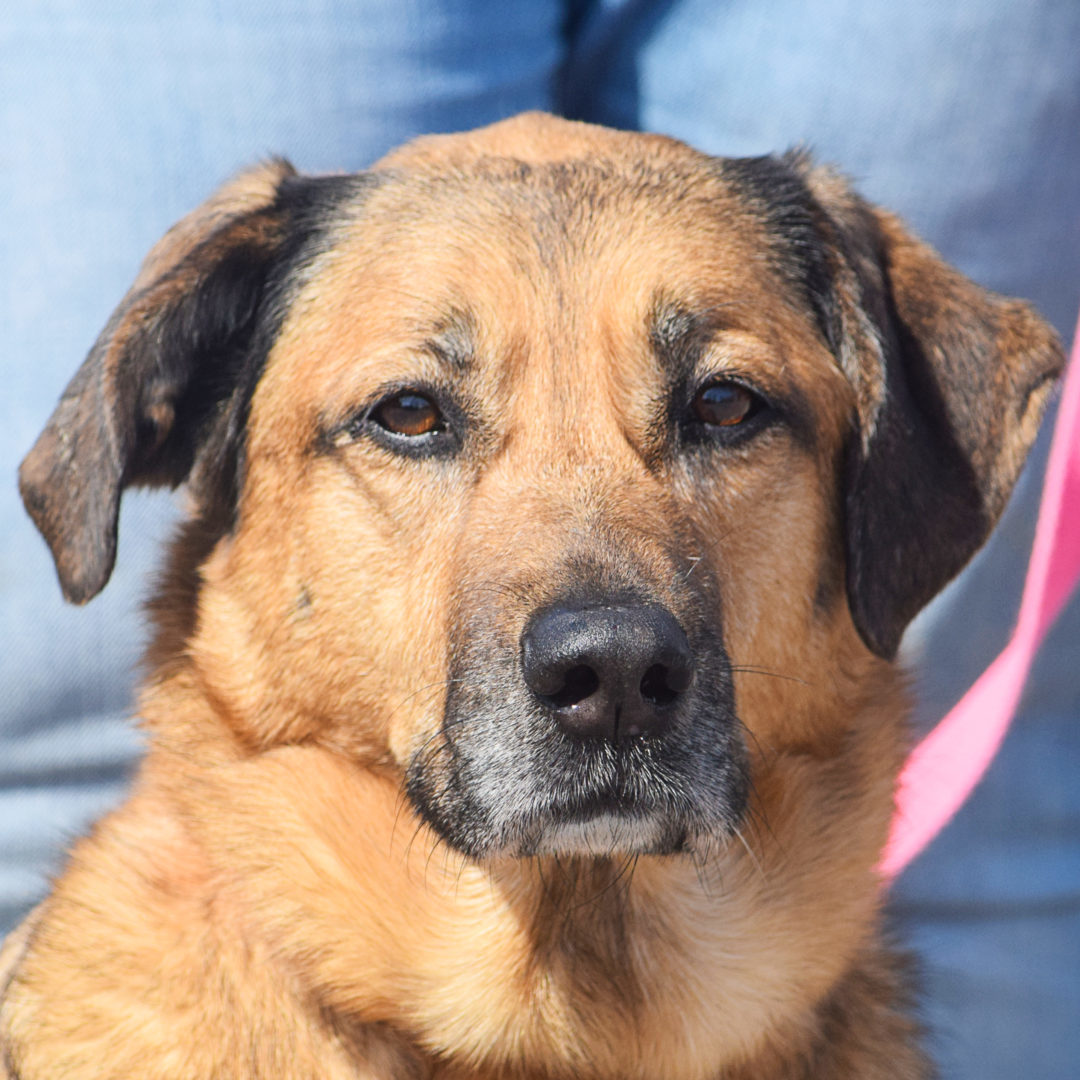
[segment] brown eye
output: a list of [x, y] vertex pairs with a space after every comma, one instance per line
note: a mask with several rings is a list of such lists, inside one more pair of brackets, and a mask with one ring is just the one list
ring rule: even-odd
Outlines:
[[383, 401], [371, 413], [372, 419], [383, 428], [394, 434], [409, 437], [418, 437], [443, 430], [443, 418], [437, 406], [425, 396], [413, 391], [403, 391]]
[[704, 424], [720, 427], [729, 427], [737, 425], [746, 420], [754, 410], [758, 400], [753, 393], [738, 384], [730, 382], [715, 382], [701, 389], [694, 398], [691, 405], [693, 413], [697, 420]]

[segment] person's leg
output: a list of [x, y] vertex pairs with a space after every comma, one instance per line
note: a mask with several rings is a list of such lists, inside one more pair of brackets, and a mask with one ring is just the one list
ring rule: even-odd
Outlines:
[[[590, 4], [564, 77], [564, 109], [584, 119], [669, 133], [712, 153], [756, 155], [803, 143], [850, 174], [867, 196], [899, 212], [951, 260], [986, 286], [1033, 299], [1067, 339], [1072, 336], [1080, 292], [1080, 6], [1070, 0], [868, 3], [856, 0], [809, 4], [796, 0], [670, 0], [658, 3], [608, 2]], [[1080, 789], [1080, 602], [1075, 598], [1042, 654], [1016, 724], [984, 784], [937, 843], [905, 874], [893, 891], [893, 907], [922, 957], [935, 1048], [947, 1077], [1072, 1076], [1080, 1059]], [[926, 726], [946, 711], [1006, 641], [1015, 615], [1037, 503], [1046, 438], [996, 537], [970, 570], [912, 629], [907, 651], [921, 661], [919, 723]]]
[[138, 740], [127, 718], [144, 627], [139, 611], [173, 510], [166, 496], [126, 496], [116, 574], [102, 595], [81, 611], [63, 605], [46, 548], [19, 504], [14, 478], [19, 458], [28, 450], [66, 383], [135, 275], [140, 259], [164, 230], [233, 172], [268, 154], [281, 153], [311, 171], [361, 168], [414, 133], [476, 126], [526, 108], [549, 108], [551, 78], [560, 56], [563, 11], [558, 3], [507, 4], [500, 0], [409, 0], [367, 5], [344, 0], [212, 3], [207, 0], [6, 0], [0, 11], [0, 235], [3, 421], [0, 425], [0, 753], [0, 936], [43, 891], [67, 841], [117, 799], [137, 753]]
[[805, 143], [819, 158], [843, 167], [868, 197], [896, 211], [968, 273], [991, 288], [1032, 298], [1063, 334], [1072, 332], [1080, 286], [1080, 63], [1080, 6], [1068, 0], [966, 0], [948, 5], [926, 0], [897, 3], [839, 0], [810, 4], [795, 0], [596, 0], [582, 20], [560, 100], [567, 114], [595, 122], [672, 134], [709, 153], [754, 156]]

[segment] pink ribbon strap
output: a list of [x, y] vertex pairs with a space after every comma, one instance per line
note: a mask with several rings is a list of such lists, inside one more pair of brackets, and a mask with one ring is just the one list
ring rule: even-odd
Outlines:
[[896, 877], [948, 823], [986, 771], [1005, 736], [1037, 650], [1080, 577], [1080, 329], [1078, 325], [1053, 438], [1034, 541], [1016, 628], [1007, 646], [943, 720], [915, 747], [900, 776], [895, 796], [896, 803], [890, 836], [878, 869], [886, 883]]

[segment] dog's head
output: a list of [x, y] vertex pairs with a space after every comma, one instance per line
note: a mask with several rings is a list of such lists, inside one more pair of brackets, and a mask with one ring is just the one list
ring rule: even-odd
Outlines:
[[697, 851], [739, 826], [757, 754], [799, 745], [827, 755], [893, 655], [907, 621], [960, 569], [989, 533], [1017, 476], [1062, 357], [1052, 334], [1028, 307], [977, 288], [831, 174], [796, 156], [721, 161], [669, 140], [526, 116], [468, 135], [419, 140], [360, 176], [304, 178], [279, 161], [239, 177], [160, 241], [22, 466], [23, 499], [52, 549], [66, 597], [82, 603], [104, 587], [114, 562], [119, 496], [128, 484], [188, 484], [196, 510], [178, 561], [184, 615], [154, 654], [162, 673], [194, 665], [227, 736], [248, 751], [308, 740], [400, 778], [418, 812], [453, 846], [471, 855]]

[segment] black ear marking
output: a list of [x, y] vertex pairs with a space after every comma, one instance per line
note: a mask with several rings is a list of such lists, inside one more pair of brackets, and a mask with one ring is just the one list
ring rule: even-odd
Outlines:
[[962, 568], [985, 541], [1002, 512], [1036, 433], [1046, 402], [1065, 361], [1061, 345], [1051, 328], [1027, 304], [998, 296], [974, 284], [905, 230], [896, 218], [861, 201], [834, 174], [817, 169], [807, 173], [807, 183], [819, 205], [820, 229], [834, 251], [833, 289], [843, 331], [836, 353], [856, 392], [856, 417], [846, 454], [844, 503], [848, 601], [855, 624], [868, 647], [885, 658], [894, 656], [906, 625]]
[[919, 342], [901, 328], [889, 348], [884, 399], [874, 421], [873, 434], [864, 447], [863, 431], [852, 431], [845, 456], [845, 533], [847, 556], [847, 595], [853, 619], [866, 644], [877, 654], [892, 659], [909, 622], [963, 566], [988, 536], [996, 519], [987, 505], [978, 476], [947, 422], [945, 407], [929, 361]]
[[177, 485], [188, 480], [203, 515], [225, 529], [231, 522], [242, 455], [242, 437], [251, 395], [288, 303], [288, 282], [297, 262], [310, 255], [334, 205], [358, 187], [358, 177], [299, 178], [287, 162], [273, 161], [241, 175], [171, 230], [151, 252], [137, 278], [64, 393], [54, 413], [20, 468], [20, 488], [25, 506], [51, 548], [65, 597], [73, 603], [85, 603], [104, 587], [115, 563], [118, 510], [123, 489], [131, 485]]

